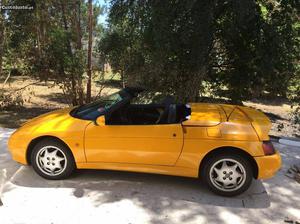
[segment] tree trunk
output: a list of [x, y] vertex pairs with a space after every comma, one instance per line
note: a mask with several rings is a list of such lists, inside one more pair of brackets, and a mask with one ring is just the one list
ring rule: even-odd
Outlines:
[[2, 66], [3, 62], [4, 46], [4, 32], [5, 34], [4, 30], [5, 26], [4, 28], [4, 17], [2, 13], [2, 12], [1, 10], [0, 19], [0, 78], [2, 75]]
[[121, 80], [122, 84], [122, 88], [125, 88], [126, 87], [124, 75], [123, 69], [121, 72], [120, 70]]
[[[81, 0], [77, 0], [74, 8], [75, 12], [74, 16], [75, 22], [75, 29], [77, 44], [76, 49], [80, 51], [81, 49], [82, 51], [82, 45], [81, 38], [82, 40], [81, 25]], [[75, 73], [77, 73], [76, 76], [78, 84], [77, 88], [78, 94], [78, 101], [81, 106], [84, 102], [84, 94], [82, 82], [82, 74], [78, 74], [78, 72]]]
[[[76, 82], [74, 74], [72, 72], [71, 77], [71, 84], [72, 100], [72, 104], [75, 105], [73, 106], [78, 105], [77, 96], [76, 86]], [[64, 26], [65, 31], [68, 32], [68, 28], [66, 15], [65, 8], [65, 1], [62, 0], [61, 2], [62, 18]], [[71, 45], [69, 38], [68, 39], [67, 37], [66, 42], [68, 49], [68, 53], [71, 57], [72, 56], [72, 52]], [[64, 69], [62, 67], [62, 74], [66, 75], [65, 74]]]
[[87, 92], [86, 101], [88, 104], [91, 100], [91, 90], [92, 72], [92, 48], [93, 24], [93, 11], [92, 0], [88, 0], [88, 26], [89, 32], [88, 30], [89, 35], [88, 42], [88, 46], [87, 71], [88, 80], [87, 83]]

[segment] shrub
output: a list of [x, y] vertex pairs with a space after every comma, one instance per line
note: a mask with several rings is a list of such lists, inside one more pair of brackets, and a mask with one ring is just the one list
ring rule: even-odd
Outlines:
[[23, 106], [24, 102], [21, 91], [14, 92], [10, 92], [5, 90], [0, 90], [0, 109], [9, 109], [17, 107], [19, 107]]

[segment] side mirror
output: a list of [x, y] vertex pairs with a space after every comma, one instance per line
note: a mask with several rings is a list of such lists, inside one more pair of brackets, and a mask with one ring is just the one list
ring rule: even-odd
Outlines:
[[105, 116], [103, 115], [101, 116], [99, 116], [94, 122], [96, 126], [101, 126], [105, 125]]

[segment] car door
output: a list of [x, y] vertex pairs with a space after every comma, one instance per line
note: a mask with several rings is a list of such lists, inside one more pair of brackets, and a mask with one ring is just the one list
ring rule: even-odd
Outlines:
[[97, 162], [120, 163], [148, 164], [159, 165], [166, 165], [171, 166], [175, 164], [181, 152], [183, 145], [183, 132], [181, 124], [164, 124], [142, 125], [101, 125], [97, 126], [92, 121], [87, 127], [85, 131], [85, 151], [87, 162]]

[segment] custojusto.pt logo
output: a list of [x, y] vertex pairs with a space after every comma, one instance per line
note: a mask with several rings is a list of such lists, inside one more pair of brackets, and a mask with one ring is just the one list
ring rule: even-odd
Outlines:
[[0, 0], [0, 9], [3, 10], [33, 10], [34, 8], [34, 6], [32, 5], [8, 5], [2, 4], [2, 1]]

